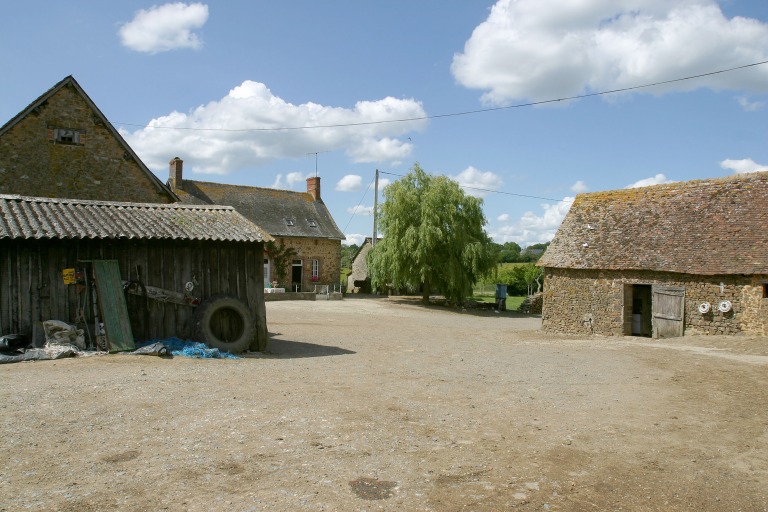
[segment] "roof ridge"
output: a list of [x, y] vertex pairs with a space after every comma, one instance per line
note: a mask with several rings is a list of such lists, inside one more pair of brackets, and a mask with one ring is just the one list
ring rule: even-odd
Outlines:
[[139, 208], [149, 208], [156, 209], [160, 208], [175, 209], [195, 209], [218, 210], [235, 210], [233, 206], [215, 204], [211, 205], [192, 204], [188, 203], [144, 203], [117, 201], [99, 200], [92, 200], [73, 198], [57, 198], [30, 196], [25, 196], [14, 194], [0, 194], [0, 200], [23, 202], [30, 202], [56, 204], [78, 204], [108, 206], [117, 206]]
[[269, 187], [263, 187], [248, 185], [242, 185], [223, 183], [199, 180], [191, 180], [186, 178], [182, 180], [185, 183], [213, 185], [224, 187], [232, 188], [255, 189], [276, 192], [294, 193], [295, 194], [312, 195], [308, 192], [304, 191], [297, 191], [284, 189], [280, 189]]

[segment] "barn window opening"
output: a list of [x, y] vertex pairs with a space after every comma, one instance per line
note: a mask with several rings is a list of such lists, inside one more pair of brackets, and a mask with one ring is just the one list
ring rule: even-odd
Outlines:
[[51, 141], [55, 144], [78, 145], [84, 144], [85, 134], [73, 129], [55, 128], [53, 131]]
[[764, 298], [768, 298], [768, 283], [763, 283], [762, 290], [762, 297]]

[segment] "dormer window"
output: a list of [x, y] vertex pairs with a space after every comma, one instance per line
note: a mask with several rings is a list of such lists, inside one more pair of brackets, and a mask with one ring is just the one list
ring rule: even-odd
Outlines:
[[294, 226], [295, 223], [293, 219], [287, 218], [285, 218], [286, 225], [289, 226]]
[[307, 219], [307, 224], [308, 222], [309, 227], [317, 227], [317, 222], [313, 219]]

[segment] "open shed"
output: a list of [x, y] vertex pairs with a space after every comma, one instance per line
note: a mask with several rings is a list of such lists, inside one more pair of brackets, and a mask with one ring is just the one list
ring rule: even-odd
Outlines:
[[34, 338], [37, 322], [53, 319], [79, 325], [95, 336], [105, 315], [94, 281], [94, 261], [110, 261], [118, 274], [119, 296], [124, 295], [129, 323], [125, 328], [137, 340], [175, 337], [205, 342], [235, 352], [247, 349], [264, 350], [268, 341], [263, 286], [263, 245], [272, 237], [229, 206], [129, 203], [0, 195], [0, 334], [19, 333]]

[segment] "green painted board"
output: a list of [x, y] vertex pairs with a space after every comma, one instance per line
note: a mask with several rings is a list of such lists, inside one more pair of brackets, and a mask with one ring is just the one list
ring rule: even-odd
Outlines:
[[131, 327], [118, 264], [117, 260], [93, 260], [92, 263], [102, 320], [105, 326], [107, 340], [110, 353], [131, 350], [135, 349]]

